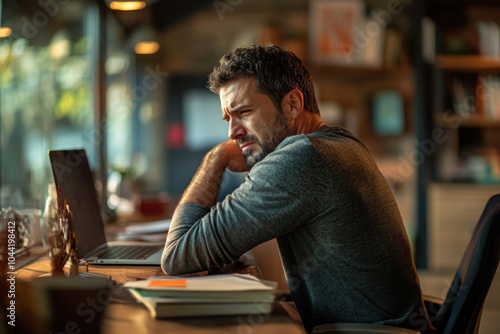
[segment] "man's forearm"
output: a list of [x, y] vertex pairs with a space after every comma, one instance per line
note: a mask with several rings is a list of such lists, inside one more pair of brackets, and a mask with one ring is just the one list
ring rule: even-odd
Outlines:
[[178, 207], [182, 204], [195, 203], [210, 208], [214, 206], [217, 202], [219, 191], [226, 168], [231, 165], [231, 150], [227, 151], [228, 143], [224, 143], [217, 146], [206, 154], [199, 168], [181, 198], [177, 208], [173, 216], [162, 257], [162, 268], [166, 274], [182, 274], [196, 271], [205, 270], [215, 265], [222, 265], [225, 260], [225, 255], [219, 255], [220, 260], [213, 264], [214, 259], [208, 255], [207, 250], [202, 247], [196, 248], [193, 242], [193, 234], [199, 233], [199, 230], [193, 232], [196, 228], [192, 229], [196, 221], [200, 219], [205, 213], [205, 208], [198, 206], [186, 206]]
[[192, 203], [197, 203], [208, 207], [212, 207], [216, 204], [220, 188], [227, 165], [228, 167], [229, 159], [222, 148], [216, 147], [205, 156], [196, 174], [182, 196], [179, 204]]

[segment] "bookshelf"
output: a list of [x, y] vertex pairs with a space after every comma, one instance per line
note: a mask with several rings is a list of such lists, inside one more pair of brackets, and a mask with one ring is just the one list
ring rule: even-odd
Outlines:
[[[419, 34], [418, 48], [423, 51], [418, 55], [416, 68], [415, 113], [420, 116], [416, 126], [417, 140], [421, 143], [433, 144], [418, 170], [417, 193], [418, 222], [420, 239], [419, 248], [421, 257], [419, 267], [434, 269], [453, 268], [470, 239], [471, 232], [478, 218], [470, 214], [481, 211], [490, 195], [500, 192], [500, 2], [484, 0], [470, 1], [429, 0], [420, 4], [415, 12]], [[457, 255], [449, 253], [448, 249], [454, 249]], [[441, 134], [434, 141], [433, 133]]]
[[[493, 184], [500, 184], [500, 28], [500, 15], [494, 19], [488, 16], [492, 12], [500, 13], [500, 5], [483, 7], [480, 2], [476, 7], [468, 3], [458, 9], [460, 18], [464, 21], [462, 27], [448, 21], [446, 15], [441, 14], [439, 6], [432, 7], [436, 27], [437, 55], [431, 67], [433, 72], [431, 85], [434, 89], [434, 103], [431, 108], [430, 129], [442, 128], [446, 138], [439, 146], [431, 159], [432, 165], [431, 182], [445, 182], [468, 183], [474, 186]], [[462, 50], [454, 50], [453, 44], [462, 44]], [[470, 53], [458, 54], [450, 52], [461, 52], [465, 50]], [[484, 32], [484, 26], [488, 27], [488, 32]], [[449, 30], [460, 31], [452, 34]]]
[[400, 77], [407, 76], [412, 74], [412, 70], [410, 66], [386, 67], [380, 67], [358, 66], [353, 67], [329, 65], [309, 65], [311, 73], [315, 76], [330, 76], [330, 77], [359, 79], [370, 78], [391, 77]]
[[438, 55], [436, 61], [436, 66], [443, 70], [448, 70], [478, 73], [484, 72], [489, 73], [500, 73], [500, 57], [497, 57], [485, 55], [449, 55], [446, 54], [442, 55]]
[[[500, 119], [490, 119], [484, 116], [480, 115], [470, 115], [466, 117], [458, 116], [460, 115], [455, 116], [454, 121], [450, 121], [450, 115], [445, 113], [437, 113], [435, 119], [435, 124], [440, 127], [444, 128], [457, 126], [463, 128], [491, 128], [500, 130]], [[455, 125], [450, 125], [451, 122]]]
[[[415, 67], [415, 105], [417, 142], [425, 149], [425, 158], [418, 161], [417, 192], [417, 216], [418, 236], [416, 262], [425, 293], [426, 282], [430, 277], [437, 282], [450, 282], [471, 237], [474, 228], [487, 201], [491, 196], [500, 192], [500, 79], [500, 37], [497, 32], [500, 24], [500, 2], [483, 0], [428, 0], [416, 4], [414, 23], [418, 36], [415, 40], [417, 55]], [[499, 285], [500, 277], [496, 275], [495, 281], [491, 287], [483, 310], [482, 323], [479, 334], [497, 333], [500, 291]], [[491, 40], [484, 35], [485, 21], [492, 30]]]

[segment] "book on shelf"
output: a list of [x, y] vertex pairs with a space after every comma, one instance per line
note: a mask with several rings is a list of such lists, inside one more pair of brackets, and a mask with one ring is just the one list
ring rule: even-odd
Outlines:
[[485, 117], [485, 119], [494, 120], [500, 120], [500, 75], [489, 74], [487, 75], [478, 75], [475, 90], [475, 96], [477, 108], [476, 109], [476, 114]]
[[272, 311], [272, 305], [274, 301], [274, 295], [277, 283], [259, 279], [253, 276], [245, 274], [230, 274], [228, 275], [220, 275], [193, 277], [157, 277], [142, 281], [128, 282], [124, 285], [135, 299], [146, 307], [150, 312], [152, 317], [159, 318], [199, 316], [257, 314], [266, 314]]
[[422, 36], [422, 58], [430, 64], [434, 64], [436, 60], [436, 26], [434, 21], [429, 17], [424, 17], [421, 24]]
[[486, 86], [485, 91], [485, 95], [486, 107], [485, 114], [489, 119], [500, 120], [500, 75], [489, 75], [484, 77], [484, 81]]
[[403, 36], [398, 30], [394, 29], [385, 29], [385, 34], [383, 44], [383, 66], [389, 68], [393, 67], [397, 67], [401, 65], [401, 61], [403, 50]]
[[475, 91], [474, 91], [476, 82], [475, 81], [476, 76], [471, 77], [470, 75], [466, 76], [461, 75], [452, 77], [452, 87], [453, 110], [460, 115], [465, 116], [476, 113], [476, 100]]
[[467, 117], [471, 115], [477, 115], [489, 120], [500, 120], [500, 76], [495, 74], [470, 75], [453, 77], [451, 84], [453, 111], [460, 115]]
[[500, 56], [500, 27], [498, 23], [491, 21], [480, 21], [477, 23], [479, 42], [479, 50], [480, 54], [487, 56], [498, 57]]

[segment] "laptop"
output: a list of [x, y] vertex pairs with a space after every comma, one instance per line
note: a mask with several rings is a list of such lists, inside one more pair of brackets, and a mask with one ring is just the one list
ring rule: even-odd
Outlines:
[[89, 165], [85, 150], [79, 149], [75, 150], [52, 150], [48, 151], [56, 187], [60, 189], [62, 196], [66, 199], [73, 216], [72, 222], [77, 238], [77, 258], [86, 260], [89, 264], [118, 265], [160, 265], [161, 257], [165, 242], [156, 243], [135, 241], [121, 241], [107, 242], [103, 222], [94, 184], [94, 180]]

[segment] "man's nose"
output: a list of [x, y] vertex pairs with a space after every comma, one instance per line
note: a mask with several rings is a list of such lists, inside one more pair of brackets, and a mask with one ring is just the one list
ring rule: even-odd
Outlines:
[[237, 120], [233, 119], [232, 118], [229, 122], [228, 137], [232, 140], [236, 140], [246, 135], [246, 131], [242, 125]]

